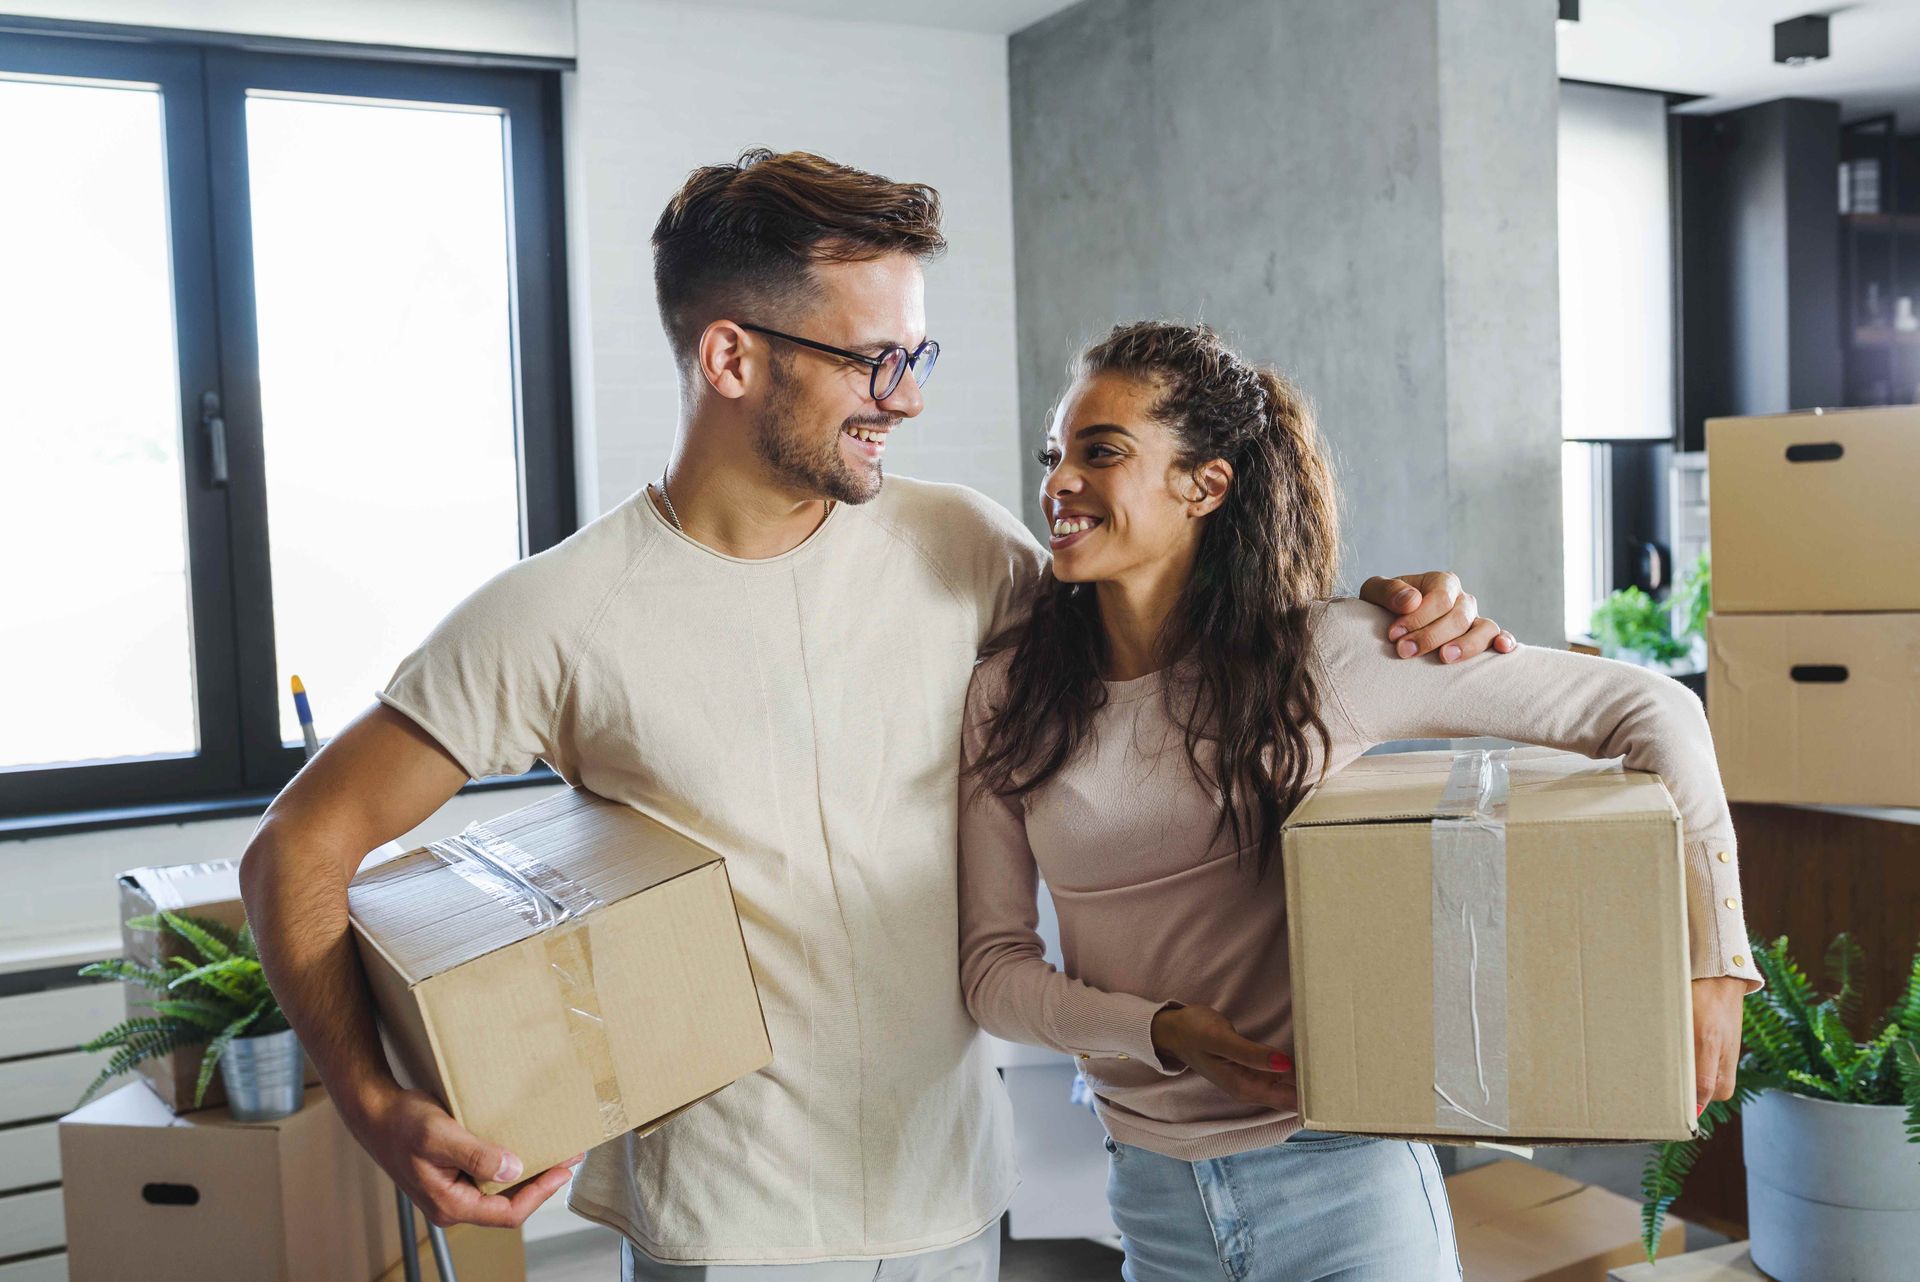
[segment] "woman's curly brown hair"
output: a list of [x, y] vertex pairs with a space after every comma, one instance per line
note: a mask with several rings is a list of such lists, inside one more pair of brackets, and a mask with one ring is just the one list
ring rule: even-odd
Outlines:
[[[1246, 363], [1207, 326], [1142, 322], [1120, 326], [1077, 358], [1070, 372], [1076, 376], [1117, 375], [1141, 381], [1159, 393], [1151, 415], [1175, 437], [1177, 464], [1192, 472], [1214, 458], [1229, 462], [1233, 476], [1223, 504], [1207, 518], [1191, 576], [1157, 646], [1162, 665], [1179, 664], [1193, 679], [1166, 682], [1169, 711], [1185, 729], [1187, 755], [1196, 779], [1220, 797], [1219, 827], [1264, 877], [1278, 848], [1282, 822], [1309, 790], [1310, 730], [1319, 735], [1323, 762], [1329, 741], [1307, 659], [1309, 606], [1334, 592], [1338, 565], [1337, 490], [1310, 407], [1302, 392], [1274, 370]], [[990, 792], [1022, 798], [1042, 786], [1073, 759], [1107, 697], [1101, 673], [1108, 658], [1095, 592], [1043, 576], [1030, 616], [989, 648], [1012, 651], [1005, 699], [986, 721], [983, 749], [972, 767]]]

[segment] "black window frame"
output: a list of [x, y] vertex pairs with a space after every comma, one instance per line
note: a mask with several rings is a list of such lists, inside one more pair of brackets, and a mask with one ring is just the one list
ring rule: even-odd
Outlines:
[[[538, 66], [451, 65], [436, 55], [413, 61], [388, 51], [366, 58], [240, 48], [220, 38], [115, 37], [90, 27], [70, 35], [0, 30], [0, 72], [160, 86], [176, 330], [198, 753], [0, 769], [0, 836], [255, 810], [298, 771], [304, 753], [280, 741], [280, 676], [276, 669], [246, 153], [246, 92], [466, 105], [498, 109], [506, 116], [521, 554], [532, 556], [576, 530], [559, 72]], [[212, 439], [202, 421], [202, 394], [217, 392], [225, 426], [227, 482], [212, 481]], [[540, 768], [502, 783], [552, 781], [552, 772]]]

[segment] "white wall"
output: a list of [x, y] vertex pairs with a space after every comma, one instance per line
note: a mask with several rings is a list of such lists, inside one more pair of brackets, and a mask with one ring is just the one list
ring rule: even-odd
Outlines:
[[688, 172], [756, 145], [813, 151], [903, 180], [928, 181], [943, 193], [951, 251], [928, 269], [928, 328], [944, 349], [922, 414], [888, 445], [888, 467], [897, 473], [968, 483], [1018, 511], [1020, 501], [1006, 43], [1002, 36], [624, 0], [577, 0], [578, 73], [569, 77], [570, 252], [573, 274], [583, 519], [604, 510], [659, 474], [672, 440], [678, 403], [674, 370], [654, 305], [649, 238], [660, 209]]
[[[929, 269], [928, 323], [944, 350], [925, 413], [888, 447], [895, 471], [970, 484], [1012, 507], [1020, 501], [1013, 321], [1013, 278], [1005, 39], [999, 36], [613, 0], [578, 0], [579, 71], [566, 77], [569, 229], [581, 518], [589, 519], [657, 474], [672, 438], [677, 408], [673, 370], [654, 307], [648, 238], [661, 206], [689, 170], [758, 144], [809, 149], [904, 179], [931, 181], [945, 196], [952, 253]], [[26, 5], [0, 0], [0, 10], [62, 17], [455, 48], [572, 54], [574, 10], [563, 0], [334, 0], [70, 0]], [[32, 893], [0, 897], [0, 966], [92, 948], [118, 938], [113, 874], [133, 866], [237, 856], [256, 822], [249, 817], [0, 843], [0, 882]], [[458, 798], [407, 838], [409, 845], [446, 835], [469, 821], [535, 800], [538, 792]]]
[[5, 0], [0, 11], [9, 15], [291, 38], [562, 58], [574, 56], [572, 0]]

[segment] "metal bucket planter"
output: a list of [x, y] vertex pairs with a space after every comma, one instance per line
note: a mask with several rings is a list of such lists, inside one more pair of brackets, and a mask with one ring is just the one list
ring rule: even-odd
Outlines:
[[221, 1056], [219, 1067], [228, 1097], [228, 1111], [235, 1120], [250, 1122], [270, 1121], [297, 1113], [303, 1102], [305, 1069], [304, 1052], [293, 1029], [263, 1035], [234, 1039]]
[[1779, 1282], [1907, 1282], [1920, 1275], [1920, 1145], [1906, 1141], [1902, 1106], [1839, 1103], [1769, 1089], [1742, 1108], [1752, 1259], [1757, 1267]]

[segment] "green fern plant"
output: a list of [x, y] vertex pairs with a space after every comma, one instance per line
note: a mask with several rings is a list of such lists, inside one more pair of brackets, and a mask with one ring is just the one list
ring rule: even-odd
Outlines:
[[1627, 587], [1613, 592], [1594, 609], [1589, 625], [1604, 654], [1614, 656], [1638, 653], [1660, 662], [1673, 662], [1686, 657], [1691, 651], [1691, 642], [1674, 637], [1669, 608], [1637, 587]]
[[1661, 1144], [1650, 1157], [1642, 1178], [1643, 1245], [1652, 1261], [1666, 1213], [1680, 1193], [1703, 1142], [1744, 1104], [1765, 1090], [1774, 1089], [1837, 1102], [1905, 1106], [1908, 1140], [1920, 1146], [1920, 953], [1915, 956], [1901, 995], [1880, 1020], [1879, 1031], [1864, 1042], [1856, 1039], [1848, 1024], [1857, 1018], [1864, 955], [1857, 942], [1844, 933], [1836, 937], [1825, 956], [1825, 968], [1834, 990], [1823, 996], [1791, 957], [1785, 936], [1755, 950], [1754, 960], [1767, 985], [1744, 1000], [1742, 1054], [1732, 1100], [1711, 1102], [1700, 1118], [1698, 1139]]
[[80, 976], [110, 978], [150, 990], [152, 1015], [131, 1017], [82, 1045], [89, 1052], [113, 1051], [110, 1060], [81, 1096], [80, 1105], [90, 1101], [106, 1083], [143, 1062], [187, 1046], [204, 1045], [194, 1095], [194, 1107], [201, 1106], [217, 1065], [235, 1038], [285, 1031], [289, 1026], [265, 978], [249, 924], [235, 932], [209, 919], [166, 911], [127, 920], [128, 929], [144, 932], [167, 932], [184, 941], [193, 954], [169, 956], [158, 968], [120, 957], [93, 963], [80, 969]]

